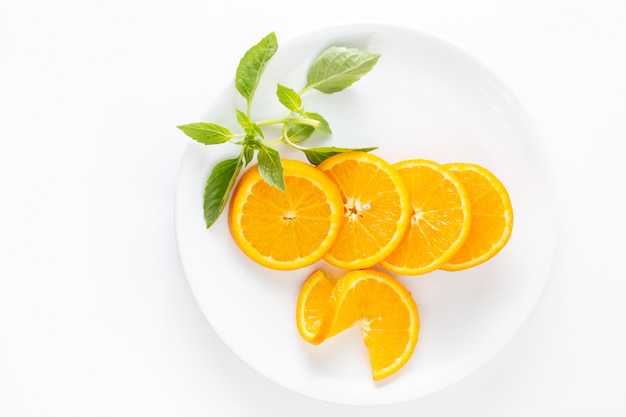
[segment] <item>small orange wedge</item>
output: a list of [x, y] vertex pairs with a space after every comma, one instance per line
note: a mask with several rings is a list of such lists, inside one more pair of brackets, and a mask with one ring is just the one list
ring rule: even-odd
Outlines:
[[316, 270], [305, 282], [300, 291], [297, 303], [296, 314], [296, 321], [298, 330], [303, 339], [313, 344], [319, 344], [326, 338], [331, 322], [328, 318], [332, 316], [329, 300], [335, 283], [321, 270]]
[[343, 215], [343, 205], [340, 192], [336, 184], [315, 167], [300, 161], [292, 160], [282, 160], [285, 183], [285, 191], [283, 192], [265, 182], [262, 178], [256, 165], [252, 167], [243, 174], [233, 193], [229, 211], [229, 225], [232, 237], [241, 250], [254, 261], [269, 268], [281, 270], [289, 270], [301, 268], [320, 260], [334, 243], [338, 235]]
[[335, 266], [346, 269], [358, 269], [370, 267], [377, 264], [388, 256], [400, 242], [409, 224], [409, 200], [406, 187], [398, 173], [389, 163], [374, 154], [354, 151], [334, 155], [317, 166], [323, 172], [337, 184], [341, 192], [344, 206], [344, 221], [336, 242], [324, 257], [326, 261]]
[[398, 162], [394, 166], [407, 186], [411, 205], [410, 216], [411, 222], [408, 230], [399, 246], [380, 264], [391, 272], [407, 275], [415, 275], [424, 274], [435, 270], [452, 258], [464, 243], [470, 230], [470, 204], [468, 196], [460, 180], [453, 174], [437, 162], [421, 159]]
[[483, 263], [495, 256], [506, 244], [511, 236], [513, 225], [513, 211], [508, 192], [504, 186], [494, 174], [482, 166], [466, 163], [445, 164], [446, 168], [458, 176], [468, 194], [472, 213], [472, 217], [469, 234], [464, 244], [450, 260], [439, 269], [450, 271], [457, 271], [466, 269]]
[[[419, 312], [411, 293], [397, 280], [388, 274], [375, 270], [357, 270], [346, 273], [331, 288], [326, 308], [319, 308], [318, 302], [311, 302], [313, 298], [321, 300], [327, 293], [332, 281], [321, 272], [316, 272], [309, 277], [302, 288], [296, 312], [296, 319], [300, 333], [304, 339], [313, 343], [318, 343], [356, 325], [361, 326], [361, 333], [369, 353], [373, 379], [379, 380], [398, 372], [410, 359], [417, 344], [420, 326]], [[319, 319], [320, 315], [326, 315], [323, 319]], [[307, 312], [312, 307], [315, 311]]]

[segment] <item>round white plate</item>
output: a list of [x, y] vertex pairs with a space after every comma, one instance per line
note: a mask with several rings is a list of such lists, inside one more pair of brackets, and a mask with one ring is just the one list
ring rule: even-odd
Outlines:
[[[478, 163], [493, 171], [509, 190], [515, 214], [514, 232], [507, 246], [490, 262], [463, 272], [436, 272], [417, 277], [398, 277], [415, 296], [422, 320], [419, 343], [409, 363], [396, 374], [380, 382], [373, 382], [366, 350], [357, 331], [347, 331], [315, 347], [300, 339], [294, 319], [297, 296], [302, 283], [314, 269], [328, 267], [322, 262], [309, 268], [288, 272], [278, 272], [260, 267], [243, 255], [230, 238], [225, 213], [210, 230], [203, 224], [202, 201], [205, 183], [214, 164], [239, 152], [237, 145], [204, 146], [191, 141], [182, 161], [176, 199], [176, 227], [179, 250], [187, 279], [200, 307], [217, 334], [242, 360], [271, 380], [295, 392], [324, 401], [356, 405], [388, 404], [419, 398], [453, 384], [479, 368], [505, 346], [533, 310], [549, 273], [556, 239], [555, 210], [537, 130], [517, 100], [501, 81], [472, 56], [443, 40], [409, 28], [377, 24], [355, 24], [322, 29], [283, 43], [278, 35], [279, 50], [268, 66], [253, 101], [252, 113], [255, 120], [285, 114], [275, 95], [277, 82], [298, 90], [305, 85], [307, 67], [324, 48], [334, 45], [357, 47], [382, 54], [374, 70], [347, 90], [330, 95], [310, 91], [303, 97], [306, 110], [320, 113], [329, 121], [333, 136], [311, 138], [304, 145], [332, 145], [344, 147], [378, 146], [376, 153], [391, 162], [415, 158], [425, 158], [444, 163], [459, 161]], [[240, 132], [235, 122], [235, 108], [246, 109], [233, 84], [213, 100], [205, 121], [218, 122]], [[283, 147], [283, 156], [304, 159], [302, 154]]]

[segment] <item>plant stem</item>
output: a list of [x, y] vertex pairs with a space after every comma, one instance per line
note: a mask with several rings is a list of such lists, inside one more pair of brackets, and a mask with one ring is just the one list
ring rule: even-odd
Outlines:
[[283, 130], [282, 140], [288, 145], [298, 150], [303, 151], [309, 149], [306, 147], [304, 147], [297, 144], [291, 141], [286, 133], [286, 129]]
[[306, 86], [297, 94], [300, 95], [301, 97], [312, 87], [310, 86]]
[[319, 121], [313, 119], [302, 117], [291, 117], [287, 116], [287, 117], [267, 119], [255, 122], [259, 126], [266, 126], [276, 124], [288, 124], [286, 123], [305, 125], [311, 126], [315, 128], [319, 128], [321, 124]]

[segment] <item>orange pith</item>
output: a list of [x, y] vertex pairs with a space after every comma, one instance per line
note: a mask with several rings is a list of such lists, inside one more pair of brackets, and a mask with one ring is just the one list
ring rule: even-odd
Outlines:
[[417, 344], [420, 325], [420, 320], [417, 306], [409, 291], [398, 281], [390, 275], [374, 270], [357, 270], [346, 273], [331, 287], [326, 309], [320, 309], [327, 317], [316, 328], [318, 332], [312, 338], [310, 334], [303, 334], [301, 329], [311, 327], [306, 323], [311, 315], [305, 315], [307, 298], [321, 295], [328, 292], [328, 285], [332, 285], [332, 281], [318, 272], [311, 275], [304, 285], [299, 299], [296, 318], [301, 335], [307, 340], [319, 343], [355, 325], [360, 325], [363, 339], [369, 352], [373, 378], [379, 380], [397, 372], [405, 365], [412, 355]]
[[476, 164], [462, 163], [446, 164], [445, 167], [459, 177], [469, 196], [472, 213], [472, 218], [469, 234], [464, 244], [449, 261], [439, 269], [457, 271], [465, 269], [481, 264], [495, 256], [507, 243], [511, 235], [513, 223], [513, 211], [507, 190], [495, 175], [485, 168]]
[[324, 256], [325, 260], [333, 265], [346, 269], [366, 268], [374, 265], [386, 258], [400, 242], [409, 222], [409, 202], [406, 187], [396, 170], [388, 163], [378, 156], [363, 152], [348, 152], [329, 157], [317, 167], [336, 182], [342, 194], [344, 209], [344, 221], [337, 240], [328, 253]]
[[393, 165], [407, 186], [411, 207], [410, 215], [411, 221], [408, 230], [400, 244], [380, 265], [393, 272], [406, 275], [415, 275], [424, 274], [435, 270], [448, 261], [464, 243], [469, 233], [471, 216], [469, 198], [460, 180], [441, 165], [432, 161], [421, 159], [403, 161]]
[[285, 182], [285, 193], [267, 184], [261, 177], [257, 166], [252, 167], [242, 175], [233, 193], [229, 213], [229, 227], [234, 240], [244, 253], [258, 263], [269, 268], [284, 270], [297, 269], [311, 264], [321, 259], [337, 238], [343, 213], [343, 206], [340, 193], [335, 184], [316, 168], [301, 161], [289, 160], [282, 160]]

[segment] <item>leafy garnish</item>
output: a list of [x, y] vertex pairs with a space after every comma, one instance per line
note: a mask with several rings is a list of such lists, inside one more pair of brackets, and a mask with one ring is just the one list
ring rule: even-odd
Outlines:
[[267, 146], [262, 146], [258, 151], [257, 156], [259, 173], [266, 183], [275, 187], [284, 192], [284, 183], [283, 170], [279, 153], [277, 150]]
[[241, 59], [236, 72], [235, 84], [238, 91], [247, 101], [249, 108], [255, 92], [266, 66], [278, 49], [278, 45], [275, 33], [272, 32], [264, 38], [256, 45], [249, 49]]
[[336, 47], [330, 47], [322, 53], [309, 69], [307, 79], [308, 83], [305, 89], [314, 88], [324, 93], [330, 94], [341, 91], [350, 86], [370, 71], [377, 62], [380, 56], [379, 54], [368, 52], [364, 52], [354, 48]]
[[[240, 95], [246, 100], [246, 110], [235, 109], [237, 123], [242, 127], [243, 133], [234, 133], [226, 127], [214, 123], [200, 122], [176, 126], [186, 135], [198, 142], [207, 145], [230, 143], [242, 146], [240, 154], [235, 158], [223, 160], [215, 165], [206, 183], [204, 198], [204, 216], [207, 228], [216, 221], [224, 208], [242, 167], [248, 165], [256, 157], [260, 173], [264, 181], [284, 192], [284, 177], [280, 154], [277, 148], [280, 144], [286, 144], [303, 152], [310, 163], [316, 165], [334, 154], [356, 150], [366, 152], [376, 149], [375, 147], [361, 148], [326, 147], [310, 148], [299, 145], [315, 133], [331, 134], [332, 130], [324, 117], [318, 113], [305, 111], [303, 96], [308, 90], [316, 90], [326, 94], [339, 92], [349, 87], [370, 71], [380, 58], [379, 54], [347, 47], [333, 46], [323, 51], [309, 68], [306, 85], [299, 91], [278, 83], [276, 93], [278, 101], [288, 110], [283, 117], [255, 121], [251, 115], [251, 104], [265, 69], [279, 48], [276, 37], [273, 31], [247, 51], [241, 59], [236, 71], [235, 86]], [[263, 128], [271, 125], [282, 125], [281, 137], [267, 140]]]
[[231, 131], [225, 127], [212, 123], [207, 123], [202, 122], [198, 123], [193, 123], [178, 127], [186, 134], [197, 141], [206, 145], [217, 144], [223, 143], [231, 139], [233, 135]]
[[316, 148], [309, 148], [302, 151], [305, 153], [307, 159], [310, 163], [314, 165], [318, 165], [326, 159], [334, 155], [345, 152], [353, 151], [368, 152], [377, 149], [376, 147], [360, 148], [349, 148], [327, 147], [320, 147]]
[[277, 95], [279, 102], [285, 106], [289, 110], [293, 112], [302, 112], [302, 99], [300, 95], [294, 90], [288, 87], [278, 84], [277, 87]]
[[204, 196], [204, 216], [207, 227], [210, 227], [217, 219], [223, 210], [243, 164], [242, 159], [243, 153], [237, 158], [224, 160], [216, 164], [209, 177], [206, 184]]

